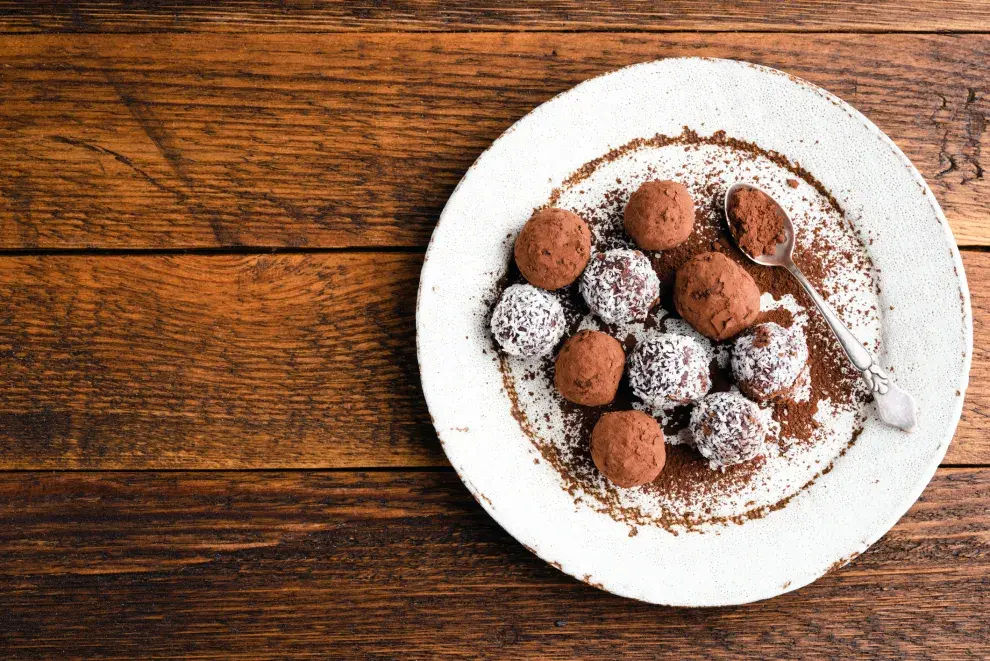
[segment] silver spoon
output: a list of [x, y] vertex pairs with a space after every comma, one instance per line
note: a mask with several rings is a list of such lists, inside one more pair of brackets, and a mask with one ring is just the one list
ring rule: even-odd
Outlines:
[[[784, 267], [797, 279], [824, 317], [851, 362], [860, 371], [874, 398], [880, 419], [887, 424], [905, 431], [912, 431], [916, 425], [916, 405], [912, 396], [896, 385], [875, 361], [870, 353], [843, 323], [829, 303], [819, 295], [812, 285], [793, 262], [794, 234], [793, 226], [788, 216], [772, 197], [767, 195], [777, 207], [784, 220], [784, 240], [777, 244], [774, 254], [758, 256], [749, 255], [740, 245], [740, 250], [750, 259], [759, 265]], [[729, 187], [725, 195], [724, 206], [727, 222], [729, 218], [728, 211], [730, 198], [737, 191], [744, 188], [760, 190], [757, 186], [738, 183]]]

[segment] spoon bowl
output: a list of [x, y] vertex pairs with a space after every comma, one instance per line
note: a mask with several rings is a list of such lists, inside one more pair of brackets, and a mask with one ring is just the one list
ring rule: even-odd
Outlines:
[[[724, 197], [723, 207], [729, 230], [741, 252], [752, 261], [758, 264], [766, 266], [780, 266], [787, 267], [792, 261], [795, 238], [793, 225], [785, 211], [780, 206], [773, 197], [755, 185], [744, 183], [735, 183], [728, 188]], [[757, 191], [764, 194], [776, 207], [780, 216], [784, 221], [783, 226], [784, 240], [778, 243], [774, 253], [756, 256], [748, 253], [739, 242], [734, 224], [730, 221], [729, 202], [737, 192], [744, 189]]]

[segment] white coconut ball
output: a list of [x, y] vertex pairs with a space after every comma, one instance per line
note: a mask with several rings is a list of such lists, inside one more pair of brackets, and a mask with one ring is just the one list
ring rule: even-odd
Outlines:
[[606, 323], [625, 323], [644, 320], [659, 297], [659, 279], [646, 255], [639, 251], [630, 249], [615, 249], [593, 255], [581, 277], [579, 289], [590, 310]]
[[757, 405], [738, 392], [719, 392], [710, 394], [696, 404], [691, 414], [690, 433], [695, 446], [708, 461], [711, 468], [722, 468], [744, 462], [758, 456], [765, 448], [768, 431]]
[[533, 357], [545, 355], [553, 349], [563, 336], [566, 330], [566, 321], [561, 304], [554, 296], [543, 290], [527, 284], [516, 284], [507, 288], [493, 311], [491, 322], [491, 328], [494, 338], [506, 353], [519, 357]]
[[653, 335], [637, 345], [628, 361], [629, 382], [634, 394], [650, 406], [664, 408], [690, 403], [704, 396], [712, 387], [709, 373], [710, 353], [695, 338], [674, 334]]

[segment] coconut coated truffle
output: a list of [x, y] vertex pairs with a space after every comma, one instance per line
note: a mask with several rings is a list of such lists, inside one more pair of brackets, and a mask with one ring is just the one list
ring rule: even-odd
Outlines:
[[514, 252], [516, 264], [527, 281], [533, 285], [548, 290], [554, 290], [571, 284], [579, 277], [587, 264], [591, 253], [591, 234], [586, 222], [573, 212], [556, 208], [549, 208], [537, 212], [527, 222], [516, 238]]
[[664, 434], [660, 426], [654, 418], [640, 411], [629, 410], [604, 414], [593, 429], [591, 439], [591, 452], [594, 463], [607, 478], [620, 487], [635, 487], [655, 480], [663, 468], [666, 459]]
[[763, 451], [768, 431], [760, 413], [760, 407], [737, 392], [718, 392], [710, 394], [699, 402], [692, 411], [689, 428], [696, 448], [709, 462], [710, 468], [722, 468], [740, 463], [756, 457]]
[[678, 182], [670, 181], [649, 181], [641, 185], [631, 196], [624, 210], [624, 226], [626, 231], [641, 249], [654, 251], [670, 249], [684, 242], [690, 235], [693, 230], [695, 218], [695, 209], [693, 201], [686, 187]]
[[589, 308], [606, 323], [625, 323], [645, 319], [650, 309], [659, 297], [659, 280], [649, 260], [642, 252], [628, 249], [615, 249], [593, 255], [580, 281], [580, 291]]
[[723, 254], [716, 252], [698, 254], [681, 266], [675, 276], [674, 300], [677, 311], [691, 326], [705, 336], [717, 341], [724, 340], [734, 336], [754, 323], [760, 309], [760, 292], [753, 278], [740, 266]]
[[628, 368], [630, 385], [634, 393], [650, 406], [664, 408], [689, 403], [704, 396], [711, 388], [709, 370], [710, 354], [696, 339], [682, 335], [664, 334], [650, 337], [638, 345], [630, 356]]
[[602, 332], [588, 330], [579, 332], [567, 340], [561, 349], [556, 360], [554, 381], [557, 388], [563, 397], [574, 403], [587, 406], [600, 406], [610, 403], [615, 397], [624, 368], [625, 354], [620, 343], [612, 337]]
[[738, 337], [732, 348], [731, 365], [734, 378], [740, 390], [749, 397], [759, 401], [767, 401], [790, 394], [807, 363], [809, 355], [804, 332], [797, 326], [786, 329], [775, 323], [770, 322], [755, 326]]
[[521, 357], [534, 357], [549, 353], [562, 337], [566, 329], [566, 323], [562, 307], [557, 299], [547, 292], [527, 284], [517, 284], [507, 288], [493, 311], [491, 322], [491, 329], [494, 337], [503, 350], [510, 355]]

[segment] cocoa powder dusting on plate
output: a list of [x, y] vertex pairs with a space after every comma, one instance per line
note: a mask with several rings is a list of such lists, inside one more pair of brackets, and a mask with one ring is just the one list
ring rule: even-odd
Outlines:
[[[856, 371], [849, 365], [830, 330], [797, 283], [785, 270], [755, 265], [740, 252], [731, 239], [721, 205], [727, 174], [757, 158], [767, 159], [807, 183], [820, 194], [818, 213], [843, 214], [836, 201], [810, 174], [780, 155], [718, 133], [706, 139], [687, 129], [681, 136], [637, 140], [583, 166], [553, 192], [546, 206], [561, 204], [566, 192], [592, 177], [599, 168], [638, 149], [682, 145], [688, 151], [707, 144], [727, 148], [706, 160], [704, 172], [685, 173], [682, 182], [691, 190], [697, 210], [694, 231], [681, 246], [648, 255], [662, 285], [658, 307], [666, 311], [662, 319], [651, 315], [641, 333], [659, 325], [669, 331], [681, 322], [673, 311], [672, 293], [675, 270], [698, 252], [719, 251], [742, 266], [755, 280], [762, 294], [770, 294], [775, 301], [792, 300], [802, 311], [799, 322], [804, 325], [810, 357], [805, 373], [803, 395], [764, 404], [779, 431], [776, 436], [782, 456], [795, 444], [815, 444], [820, 425], [814, 418], [825, 399], [831, 405], [859, 406], [867, 399]], [[589, 447], [590, 431], [603, 412], [641, 407], [633, 396], [624, 375], [616, 400], [604, 407], [581, 407], [554, 396], [558, 412], [553, 419], [547, 413], [544, 429], [563, 424], [563, 443], [549, 442], [527, 416], [510, 375], [512, 364], [503, 356], [502, 370], [513, 413], [544, 459], [559, 472], [565, 489], [579, 500], [620, 520], [643, 525], [658, 525], [672, 531], [692, 529], [703, 524], [738, 522], [763, 515], [785, 505], [805, 484], [792, 484], [787, 496], [776, 501], [741, 508], [737, 514], [722, 516], [705, 508], [713, 494], [730, 493], [765, 477], [761, 471], [763, 456], [722, 471], [710, 469], [704, 459], [689, 445], [668, 445], [666, 466], [656, 481], [635, 489], [641, 494], [685, 505], [679, 508], [660, 506], [648, 510], [630, 506], [624, 493], [602, 478], [591, 461]], [[815, 226], [812, 212], [802, 215], [789, 210], [798, 235], [795, 259], [812, 283], [827, 295], [831, 277], [837, 268], [851, 265], [864, 273], [873, 273], [866, 253], [835, 248], [828, 233]], [[622, 230], [622, 213], [626, 201], [639, 182], [622, 176], [624, 184], [616, 186], [616, 177], [609, 180], [610, 187], [576, 210], [592, 227], [593, 252], [632, 246]], [[618, 338], [627, 354], [635, 347], [637, 334], [590, 318], [575, 284], [558, 292], [569, 325], [568, 337], [579, 328], [594, 327]], [[690, 405], [665, 412], [662, 422], [669, 442], [677, 441], [689, 418]], [[786, 328], [798, 322], [795, 313], [785, 307], [762, 310], [758, 322], [775, 322]], [[731, 372], [712, 357], [713, 391], [731, 388]], [[553, 383], [553, 355], [536, 362], [544, 382]], [[493, 296], [522, 277], [512, 265]], [[729, 350], [732, 341], [714, 345], [715, 354]], [[647, 176], [654, 177], [657, 172], [647, 165]], [[843, 305], [836, 306], [840, 316], [847, 312]], [[828, 465], [815, 466], [819, 475]]]

